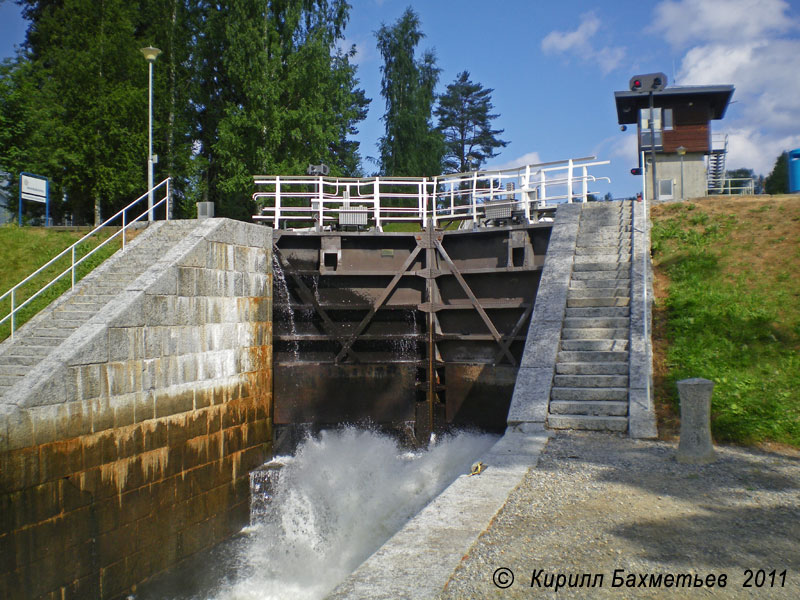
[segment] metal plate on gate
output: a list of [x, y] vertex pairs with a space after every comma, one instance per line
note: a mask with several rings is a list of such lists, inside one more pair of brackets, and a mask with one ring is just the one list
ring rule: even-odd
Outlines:
[[381, 424], [414, 420], [416, 368], [411, 364], [369, 364], [345, 365], [299, 363], [291, 365], [274, 365], [274, 395], [275, 399], [274, 420], [275, 424], [312, 423], [322, 424], [366, 422]]

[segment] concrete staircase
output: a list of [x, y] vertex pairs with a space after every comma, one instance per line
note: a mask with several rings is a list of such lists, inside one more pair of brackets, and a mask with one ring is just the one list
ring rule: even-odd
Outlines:
[[581, 429], [626, 431], [628, 427], [629, 341], [630, 318], [631, 201], [622, 202], [585, 204], [581, 213], [574, 260], [551, 393], [547, 421], [549, 427], [556, 429]]
[[0, 345], [0, 399], [29, 372], [110, 301], [163, 256], [166, 250], [182, 239], [197, 226], [198, 220], [158, 222], [151, 225], [127, 246], [124, 252], [118, 252], [77, 284], [74, 288], [38, 314], [16, 332], [13, 341], [9, 338]]

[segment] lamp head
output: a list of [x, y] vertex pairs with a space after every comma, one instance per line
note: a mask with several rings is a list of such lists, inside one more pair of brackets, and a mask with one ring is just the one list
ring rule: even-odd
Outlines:
[[147, 46], [149, 47], [141, 48], [140, 50], [144, 56], [145, 59], [149, 62], [154, 62], [159, 55], [163, 52], [159, 49], [151, 46]]
[[683, 146], [679, 146], [676, 150], [677, 153], [682, 156], [686, 154], [686, 148]]

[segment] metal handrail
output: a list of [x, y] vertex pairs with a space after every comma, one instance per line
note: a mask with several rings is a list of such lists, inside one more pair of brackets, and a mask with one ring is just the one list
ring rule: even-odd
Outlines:
[[[317, 176], [255, 176], [255, 186], [267, 186], [266, 190], [256, 192], [252, 198], [261, 206], [260, 214], [254, 215], [255, 220], [270, 221], [275, 228], [288, 221], [309, 222], [321, 227], [327, 223], [335, 223], [343, 212], [354, 211], [368, 214], [379, 231], [387, 222], [416, 222], [423, 226], [432, 218], [435, 226], [439, 220], [470, 219], [477, 224], [485, 214], [485, 203], [503, 201], [511, 203], [530, 221], [532, 210], [546, 208], [548, 203], [587, 201], [589, 183], [611, 179], [588, 174], [588, 168], [607, 164], [611, 161], [596, 161], [594, 156], [558, 161], [532, 164], [517, 168], [498, 170], [483, 170], [421, 178], [407, 177], [336, 178]], [[407, 206], [390, 206], [388, 201], [404, 201]]]
[[[170, 218], [169, 202], [170, 194], [170, 178], [167, 178], [149, 190], [60, 253], [0, 296], [0, 302], [11, 296], [11, 311], [0, 320], [0, 326], [10, 319], [11, 323], [11, 338], [13, 339], [16, 326], [16, 314], [23, 308], [67, 274], [71, 272], [71, 289], [75, 287], [76, 279], [75, 268], [97, 251], [118, 236], [122, 234], [122, 250], [125, 251], [125, 233], [128, 228], [162, 204], [166, 203], [166, 221]], [[16, 294], [17, 290], [69, 253], [71, 257], [71, 265], [18, 305], [16, 305]], [[122, 217], [122, 227], [116, 232], [76, 261], [75, 254], [76, 247], [120, 216]], [[163, 198], [131, 221], [127, 221], [126, 211], [149, 196], [150, 192], [154, 192], [163, 186], [165, 194]]]
[[[713, 192], [719, 194], [724, 194], [731, 195], [736, 194], [740, 195], [747, 194], [753, 195], [755, 192], [755, 179], [751, 177], [747, 178], [730, 178], [724, 177], [719, 180], [719, 185], [708, 188], [709, 192]], [[733, 185], [734, 182], [742, 182], [737, 185]]]

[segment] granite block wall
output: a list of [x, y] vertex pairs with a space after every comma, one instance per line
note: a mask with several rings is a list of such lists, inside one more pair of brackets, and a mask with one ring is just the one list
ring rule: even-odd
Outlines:
[[22, 393], [0, 405], [0, 597], [10, 599], [49, 598], [124, 598], [143, 580], [228, 537], [247, 523], [249, 514], [249, 472], [271, 455], [272, 419], [271, 229], [219, 218], [182, 224], [188, 233], [175, 245], [164, 248], [164, 256], [26, 377]]

